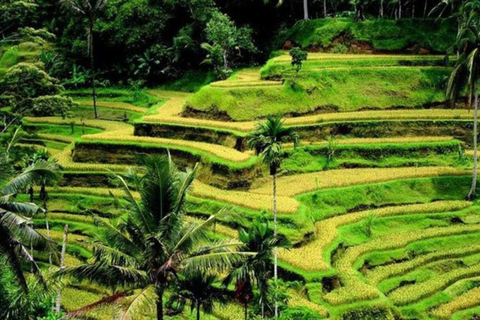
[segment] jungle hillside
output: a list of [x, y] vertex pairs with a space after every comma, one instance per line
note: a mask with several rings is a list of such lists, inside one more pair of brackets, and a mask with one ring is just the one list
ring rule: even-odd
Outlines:
[[0, 319], [11, 320], [249, 320], [270, 319], [293, 320], [480, 320], [480, 210], [478, 178], [478, 129], [480, 65], [480, 0], [1, 0], [0, 5]]

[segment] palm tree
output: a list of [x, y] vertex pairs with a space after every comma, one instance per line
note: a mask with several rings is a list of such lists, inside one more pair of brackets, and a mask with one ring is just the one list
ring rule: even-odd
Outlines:
[[0, 255], [5, 256], [21, 287], [27, 292], [28, 286], [21, 267], [23, 262], [30, 263], [32, 271], [42, 279], [40, 270], [25, 246], [30, 244], [41, 246], [53, 251], [54, 243], [33, 229], [31, 219], [34, 215], [42, 211], [38, 206], [32, 203], [15, 202], [15, 196], [20, 192], [24, 191], [27, 186], [34, 184], [44, 179], [55, 179], [57, 176], [57, 167], [45, 161], [37, 161], [26, 168], [19, 174], [11, 178], [12, 174], [12, 161], [10, 158], [10, 152], [13, 145], [19, 140], [19, 128], [15, 132], [11, 141], [6, 148], [0, 148], [0, 186], [4, 186], [0, 189]]
[[216, 275], [212, 273], [200, 272], [191, 272], [180, 276], [180, 278], [176, 283], [171, 297], [168, 304], [172, 307], [176, 307], [177, 310], [183, 310], [187, 302], [190, 301], [192, 311], [196, 308], [196, 319], [200, 320], [201, 316], [201, 309], [207, 313], [212, 313], [215, 301], [224, 304], [229, 301], [230, 297], [229, 292], [214, 285], [217, 280]]
[[454, 47], [461, 51], [456, 64], [450, 76], [447, 87], [447, 96], [453, 103], [462, 91], [462, 90], [467, 89], [469, 107], [474, 106], [474, 124], [473, 133], [474, 161], [472, 185], [467, 198], [471, 200], [475, 198], [476, 194], [478, 167], [478, 105], [478, 82], [480, 78], [480, 18], [479, 14], [480, 4], [480, 0], [471, 0], [464, 4], [460, 21], [459, 30]]
[[107, 0], [61, 0], [61, 3], [83, 17], [87, 19], [88, 23], [87, 29], [88, 47], [88, 54], [90, 58], [90, 66], [92, 74], [92, 94], [94, 111], [95, 119], [99, 118], [98, 117], [96, 101], [95, 67], [94, 50], [94, 32], [93, 30], [95, 22], [99, 14], [106, 6]]
[[274, 232], [269, 227], [268, 220], [263, 217], [252, 222], [248, 229], [241, 228], [239, 231], [239, 239], [243, 244], [241, 250], [247, 252], [256, 252], [255, 256], [251, 256], [233, 266], [232, 270], [225, 279], [223, 283], [228, 284], [234, 281], [237, 288], [237, 296], [243, 300], [245, 309], [245, 320], [247, 317], [248, 300], [252, 298], [252, 284], [256, 284], [260, 299], [259, 300], [262, 318], [264, 318], [265, 311], [265, 306], [268, 302], [269, 288], [269, 280], [271, 276], [272, 258], [275, 247], [288, 247], [291, 243], [283, 236], [274, 236]]
[[[98, 221], [100, 228], [97, 234], [97, 239], [93, 244], [94, 262], [66, 269], [65, 273], [112, 288], [120, 287], [129, 290], [135, 290], [135, 295], [130, 299], [125, 313], [125, 317], [130, 317], [143, 308], [156, 306], [156, 319], [163, 319], [163, 299], [165, 291], [173, 280], [180, 273], [197, 272], [208, 269], [225, 269], [248, 254], [235, 252], [240, 243], [234, 241], [225, 241], [211, 242], [207, 234], [208, 228], [215, 220], [215, 215], [200, 223], [185, 220], [185, 204], [187, 192], [193, 182], [196, 170], [185, 172], [179, 171], [173, 162], [167, 157], [150, 156], [143, 159], [142, 164], [147, 172], [140, 178], [136, 175], [130, 175], [131, 183], [140, 195], [140, 200], [137, 200], [124, 177], [116, 176], [124, 191], [127, 204], [123, 207], [126, 214], [117, 221]], [[111, 303], [116, 300], [107, 298]], [[82, 309], [88, 311], [90, 306]]]
[[[248, 143], [248, 147], [255, 150], [256, 155], [260, 155], [265, 163], [269, 166], [270, 174], [273, 180], [273, 204], [274, 226], [274, 237], [277, 238], [277, 214], [276, 185], [276, 178], [277, 172], [280, 167], [282, 159], [282, 143], [293, 142], [295, 147], [298, 145], [299, 139], [297, 133], [291, 128], [285, 126], [281, 116], [269, 116], [265, 122], [259, 123], [257, 129], [249, 138]], [[275, 246], [274, 255], [274, 279], [276, 283], [278, 276], [278, 250]], [[275, 300], [275, 317], [278, 317], [278, 302]]]

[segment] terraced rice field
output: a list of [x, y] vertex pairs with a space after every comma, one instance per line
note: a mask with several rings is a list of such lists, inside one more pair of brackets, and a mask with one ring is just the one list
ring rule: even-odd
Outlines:
[[[344, 313], [357, 308], [378, 309], [410, 319], [466, 319], [479, 311], [480, 265], [480, 207], [477, 201], [465, 201], [471, 178], [471, 161], [468, 136], [457, 127], [442, 128], [446, 124], [470, 124], [471, 111], [440, 106], [428, 109], [417, 106], [412, 109], [361, 110], [346, 112], [329, 111], [286, 118], [285, 124], [297, 129], [334, 123], [342, 126], [347, 123], [378, 122], [383, 130], [400, 121], [431, 121], [439, 126], [429, 134], [403, 134], [399, 131], [383, 136], [366, 128], [355, 133], [339, 130], [334, 135], [335, 142], [325, 140], [317, 131], [302, 135], [302, 145], [296, 149], [287, 144], [284, 166], [277, 181], [278, 189], [279, 230], [294, 243], [293, 249], [280, 251], [280, 264], [283, 277], [301, 281], [302, 290], [290, 290], [290, 305], [310, 309], [322, 318], [341, 319]], [[93, 214], [105, 219], [119, 216], [121, 212], [113, 206], [111, 195], [121, 197], [123, 193], [110, 179], [112, 172], [121, 173], [136, 165], [133, 157], [146, 153], [170, 153], [183, 167], [199, 161], [201, 168], [189, 196], [189, 213], [195, 220], [225, 207], [242, 214], [247, 222], [263, 213], [272, 217], [272, 181], [260, 159], [242, 145], [250, 132], [255, 129], [256, 121], [229, 121], [205, 117], [194, 117], [184, 110], [192, 94], [151, 89], [148, 94], [162, 100], [149, 107], [99, 98], [99, 107], [139, 113], [139, 118], [123, 121], [118, 118], [96, 120], [89, 118], [62, 119], [55, 117], [25, 118], [25, 125], [34, 128], [21, 147], [46, 148], [58, 161], [70, 186], [49, 186], [48, 216], [36, 218], [34, 223], [45, 233], [48, 220], [51, 238], [60, 243], [63, 224], [68, 223], [72, 232], [67, 246], [68, 264], [73, 265], [91, 258], [91, 240], [96, 228]], [[305, 72], [319, 68], [375, 68], [381, 66], [408, 68], [438, 63], [441, 58], [434, 56], [387, 56], [310, 54], [311, 64]], [[221, 90], [243, 90], [283, 86], [278, 80], [261, 80], [259, 68], [239, 71], [228, 80], [210, 85]], [[109, 291], [79, 284], [65, 289], [64, 307], [71, 311], [104, 297]], [[242, 319], [239, 305], [231, 304], [216, 311], [205, 319]], [[221, 237], [236, 237], [236, 231], [231, 224], [220, 222], [216, 230]], [[153, 128], [150, 135], [136, 135], [133, 128], [141, 125]], [[270, 64], [289, 65], [289, 58], [284, 55], [274, 59]], [[102, 310], [98, 319], [112, 318], [112, 310]], [[92, 147], [92, 158], [82, 158], [81, 152]], [[81, 106], [90, 107], [91, 103], [85, 96], [79, 99]], [[56, 126], [47, 134], [40, 124]], [[130, 163], [123, 158], [128, 151], [133, 151]], [[39, 257], [43, 264], [48, 264], [48, 257]], [[184, 138], [190, 132], [190, 136], [198, 139]], [[155, 126], [166, 126], [157, 131]], [[69, 131], [72, 121], [75, 128]]]

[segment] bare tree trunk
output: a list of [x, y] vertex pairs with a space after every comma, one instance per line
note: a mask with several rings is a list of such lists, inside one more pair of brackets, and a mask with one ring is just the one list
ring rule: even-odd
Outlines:
[[98, 117], [96, 98], [96, 82], [95, 71], [94, 50], [94, 46], [93, 25], [93, 20], [90, 20], [89, 30], [90, 34], [89, 36], [90, 40], [89, 47], [90, 45], [90, 53], [89, 51], [90, 59], [90, 63], [92, 75], [92, 93], [94, 112], [95, 119], [99, 118]]
[[249, 301], [245, 300], [244, 305], [244, 319], [247, 320], [248, 318], [248, 302]]
[[227, 51], [225, 48], [223, 51], [223, 58], [224, 66], [224, 70], [228, 70], [228, 66]]
[[[278, 250], [277, 246], [275, 246], [274, 251], [274, 272], [275, 294], [275, 317], [277, 320], [278, 316], [278, 300], [277, 293], [278, 287], [277, 289], [278, 281]], [[277, 202], [276, 195], [277, 191], [276, 180], [276, 173], [274, 173], [272, 177], [273, 177], [273, 203], [274, 225], [274, 238], [278, 237], [277, 236]]]
[[412, 7], [412, 18], [415, 18], [415, 2], [413, 2]]
[[[60, 262], [60, 270], [64, 270], [65, 268], [65, 261], [66, 247], [68, 236], [68, 224], [66, 224], [64, 228], [64, 232], [62, 246]], [[56, 305], [55, 309], [56, 313], [60, 313], [61, 303], [61, 291], [62, 290], [58, 289], [57, 294]]]
[[326, 0], [323, 1], [323, 6], [324, 16], [326, 19], [327, 15], [327, 5]]
[[157, 320], [163, 320], [163, 300], [164, 288], [157, 286], [156, 290], [157, 294], [156, 308], [157, 316]]
[[309, 20], [308, 7], [308, 0], [303, 0], [304, 17], [304, 20]]
[[380, 17], [383, 18], [384, 16], [384, 0], [381, 0], [380, 5]]
[[199, 320], [200, 320], [200, 314], [201, 316], [200, 311], [201, 304], [200, 306], [200, 301], [198, 301], [197, 304], [197, 315], [196, 319]]
[[478, 153], [477, 155], [478, 149], [477, 141], [478, 131], [478, 95], [477, 88], [475, 88], [476, 93], [475, 91], [474, 120], [473, 140], [474, 148], [474, 159], [473, 174], [471, 190], [470, 191], [467, 198], [472, 201], [476, 196], [477, 177], [478, 173], [477, 174], [478, 168]]
[[427, 14], [428, 4], [428, 0], [425, 0], [424, 11], [423, 15], [424, 19], [426, 18]]
[[402, 17], [402, 4], [401, 0], [398, 0], [398, 18], [401, 19]]

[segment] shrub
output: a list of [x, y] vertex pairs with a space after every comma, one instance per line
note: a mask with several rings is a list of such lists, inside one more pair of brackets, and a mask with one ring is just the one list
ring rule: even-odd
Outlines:
[[59, 115], [64, 119], [68, 114], [74, 104], [72, 98], [55, 95], [53, 96], [43, 96], [33, 99], [33, 107], [31, 113], [35, 116], [54, 116]]
[[19, 36], [21, 36], [24, 41], [34, 42], [35, 43], [39, 44], [43, 44], [46, 42], [51, 41], [55, 41], [56, 37], [55, 35], [49, 32], [45, 29], [35, 29], [30, 27], [26, 27], [24, 28], [19, 28], [18, 31]]
[[59, 84], [58, 80], [50, 76], [37, 65], [28, 63], [20, 63], [8, 69], [4, 77], [0, 82], [0, 90], [3, 94], [12, 95], [16, 102], [15, 110], [14, 111], [31, 108], [33, 99], [41, 96], [58, 94], [63, 88]]
[[16, 64], [18, 61], [18, 55], [19, 57], [18, 51], [18, 47], [15, 46], [10, 48], [1, 56], [0, 61], [0, 68], [9, 68]]
[[324, 318], [321, 316], [316, 312], [309, 309], [305, 307], [294, 307], [292, 308], [290, 307], [285, 310], [282, 313], [279, 319], [284, 320], [289, 320], [293, 319], [298, 320], [319, 320]]
[[342, 314], [342, 320], [360, 320], [358, 319], [367, 320], [387, 320], [393, 319], [393, 315], [390, 311], [384, 308], [375, 307], [377, 308], [363, 308], [354, 310], [350, 310]]

